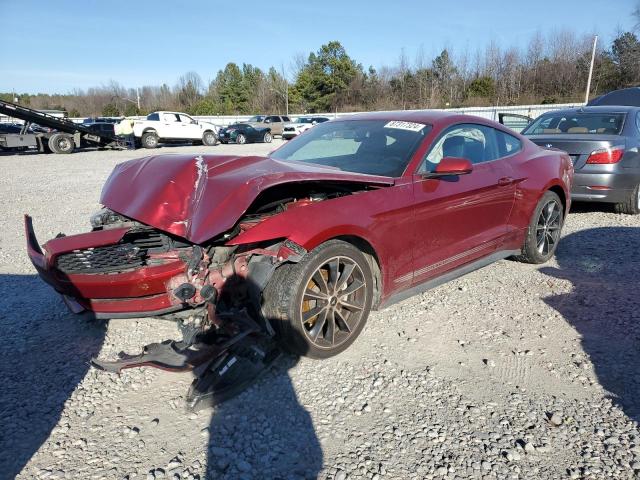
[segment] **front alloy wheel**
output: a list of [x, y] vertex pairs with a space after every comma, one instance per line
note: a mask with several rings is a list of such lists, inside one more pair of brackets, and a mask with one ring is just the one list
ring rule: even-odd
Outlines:
[[317, 268], [310, 277], [300, 303], [300, 316], [305, 334], [309, 342], [318, 348], [327, 349], [334, 349], [346, 341], [357, 328], [362, 319], [365, 308], [366, 296], [364, 273], [355, 261], [350, 258], [337, 256], [330, 259]]
[[263, 315], [272, 325], [282, 346], [290, 352], [315, 358], [328, 358], [341, 352], [353, 343], [364, 327], [372, 304], [374, 283], [371, 268], [365, 255], [353, 245], [339, 240], [330, 240], [307, 253], [298, 263], [284, 264], [277, 268], [263, 292]]

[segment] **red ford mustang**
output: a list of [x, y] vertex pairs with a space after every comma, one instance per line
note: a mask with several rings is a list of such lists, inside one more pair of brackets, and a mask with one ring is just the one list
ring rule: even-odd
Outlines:
[[30, 217], [25, 217], [29, 256], [42, 278], [62, 294], [72, 311], [88, 310], [100, 318], [163, 316], [201, 330], [217, 328], [240, 310], [277, 336], [287, 350], [317, 358], [329, 357], [347, 348], [362, 330], [370, 312], [503, 258], [512, 257], [535, 264], [547, 261], [557, 248], [564, 217], [569, 209], [573, 167], [567, 154], [543, 148], [494, 122], [470, 116], [435, 112], [397, 112], [356, 115], [320, 124], [265, 157], [164, 155], [133, 160], [117, 165], [103, 189], [101, 201], [105, 208], [91, 218], [92, 232], [52, 239], [39, 248]]

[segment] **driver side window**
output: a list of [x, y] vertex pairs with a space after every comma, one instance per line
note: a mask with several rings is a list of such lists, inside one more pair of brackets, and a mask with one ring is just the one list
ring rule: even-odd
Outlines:
[[420, 171], [423, 172], [433, 172], [437, 166], [444, 157], [454, 157], [465, 158], [469, 160], [474, 164], [482, 163], [488, 161], [498, 158], [493, 129], [482, 125], [472, 124], [460, 124], [451, 127], [442, 135], [436, 141], [426, 156]]

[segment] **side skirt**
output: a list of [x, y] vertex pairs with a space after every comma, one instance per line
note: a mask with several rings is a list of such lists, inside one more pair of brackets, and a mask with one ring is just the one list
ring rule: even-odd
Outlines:
[[379, 309], [382, 309], [402, 301], [406, 299], [434, 288], [500, 260], [520, 254], [521, 250], [502, 250], [489, 255], [445, 273], [437, 277], [415, 286], [403, 291], [396, 293], [381, 303]]

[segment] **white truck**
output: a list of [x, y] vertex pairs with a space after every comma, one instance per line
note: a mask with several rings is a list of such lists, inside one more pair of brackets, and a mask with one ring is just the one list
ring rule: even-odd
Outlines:
[[160, 143], [195, 142], [200, 142], [204, 145], [209, 146], [213, 146], [217, 144], [218, 138], [218, 127], [212, 123], [196, 120], [184, 113], [164, 111], [149, 113], [145, 120], [136, 120], [133, 126], [133, 130], [136, 142], [146, 148], [156, 148]]

